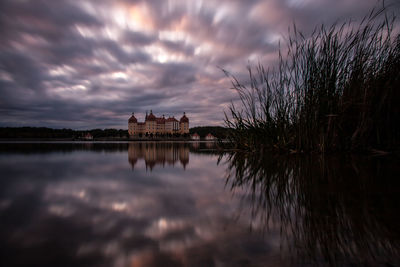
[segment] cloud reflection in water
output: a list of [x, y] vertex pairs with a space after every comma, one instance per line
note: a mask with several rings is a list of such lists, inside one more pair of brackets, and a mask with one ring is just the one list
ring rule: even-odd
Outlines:
[[[76, 148], [64, 147], [60, 150], [41, 146], [41, 150], [20, 148], [0, 151], [0, 170], [4, 175], [0, 182], [0, 237], [2, 249], [0, 255], [2, 265], [34, 264], [44, 266], [213, 266], [221, 263], [232, 266], [250, 263], [261, 266], [268, 260], [279, 261], [279, 248], [276, 244], [278, 233], [271, 233], [269, 239], [248, 231], [248, 220], [235, 220], [238, 201], [225, 187], [225, 166], [217, 166], [217, 155], [197, 153], [203, 146], [196, 148], [185, 144], [147, 145], [117, 144], [112, 148], [107, 145], [101, 148], [99, 144]], [[130, 159], [133, 152], [137, 157], [156, 162], [148, 173], [146, 166], [138, 161], [133, 171], [126, 158]], [[183, 168], [176, 168], [168, 164], [168, 155], [172, 151], [175, 161], [191, 162]], [[161, 153], [151, 157], [153, 151]], [[165, 160], [166, 165], [156, 165]], [[149, 150], [151, 158], [145, 158]]]
[[79, 266], [249, 266], [328, 265], [399, 265], [400, 259], [398, 194], [400, 190], [398, 181], [399, 171], [396, 159], [344, 157], [275, 157], [267, 155], [254, 157], [237, 153], [221, 155], [210, 149], [210, 144], [198, 143], [149, 143], [142, 144], [135, 143], [1, 144], [0, 156], [0, 265]]

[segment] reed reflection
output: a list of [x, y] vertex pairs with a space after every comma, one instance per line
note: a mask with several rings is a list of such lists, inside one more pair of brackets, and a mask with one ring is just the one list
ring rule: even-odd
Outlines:
[[146, 169], [152, 171], [156, 165], [162, 165], [164, 168], [165, 164], [174, 166], [179, 161], [184, 170], [189, 163], [189, 143], [165, 143], [153, 142], [137, 143], [131, 142], [133, 143], [129, 143], [128, 150], [128, 160], [134, 170], [135, 165], [137, 164], [138, 160], [143, 159], [145, 163]]
[[332, 157], [319, 157], [319, 156], [284, 158], [263, 155], [251, 156], [233, 152], [227, 159], [228, 169], [227, 185], [235, 192], [246, 192], [241, 202], [250, 203], [251, 212], [243, 211], [242, 216], [249, 216], [251, 224], [260, 223], [266, 231], [276, 225], [280, 225], [282, 245], [296, 264], [304, 265], [320, 265], [324, 264], [336, 266], [351, 265], [396, 266], [400, 264], [399, 194], [400, 188], [398, 160], [382, 158]]

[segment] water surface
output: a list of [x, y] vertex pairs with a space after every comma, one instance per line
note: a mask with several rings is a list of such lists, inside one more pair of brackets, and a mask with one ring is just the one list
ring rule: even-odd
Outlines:
[[273, 266], [354, 265], [394, 266], [399, 264], [399, 213], [398, 202], [399, 186], [397, 161], [392, 159], [334, 157], [330, 158], [310, 157], [299, 158], [253, 157], [236, 153], [217, 153], [212, 143], [82, 143], [0, 143], [0, 266], [32, 265], [37, 266]]

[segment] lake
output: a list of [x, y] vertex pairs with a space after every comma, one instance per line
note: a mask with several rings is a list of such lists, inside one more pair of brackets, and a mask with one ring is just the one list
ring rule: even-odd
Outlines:
[[215, 149], [214, 143], [194, 142], [139, 142], [103, 143], [89, 142], [59, 143], [55, 142], [37, 143], [0, 143], [0, 266], [310, 266], [396, 266], [400, 265], [400, 210], [399, 206], [400, 180], [399, 160], [393, 157], [329, 156], [290, 156], [282, 157], [267, 155], [254, 156], [231, 152], [223, 153]]

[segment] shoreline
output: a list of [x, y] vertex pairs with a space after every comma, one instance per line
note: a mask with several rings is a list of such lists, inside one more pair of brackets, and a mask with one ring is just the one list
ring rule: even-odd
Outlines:
[[216, 142], [219, 140], [193, 140], [189, 138], [97, 138], [91, 139], [85, 140], [87, 139], [64, 138], [0, 138], [0, 143], [15, 142], [176, 142], [174, 141], [183, 142]]

